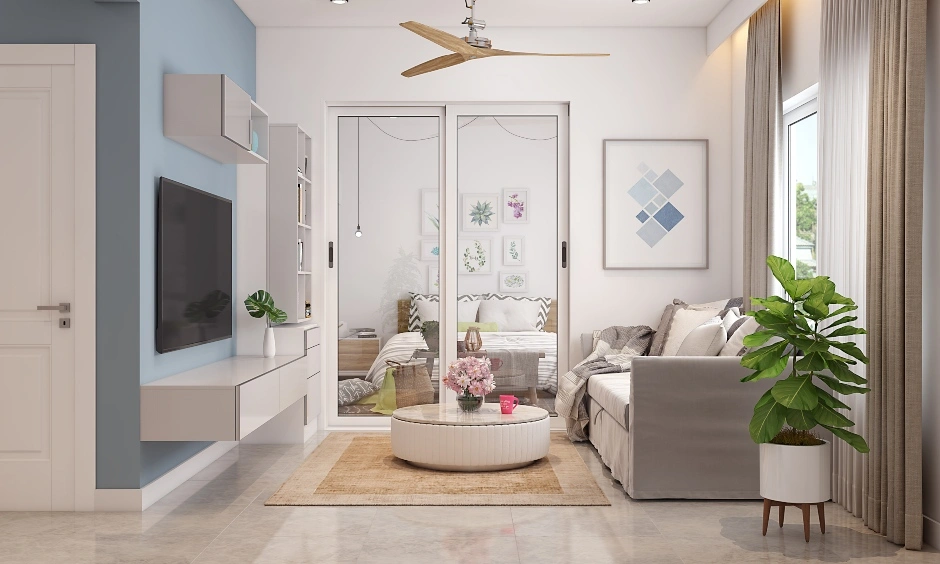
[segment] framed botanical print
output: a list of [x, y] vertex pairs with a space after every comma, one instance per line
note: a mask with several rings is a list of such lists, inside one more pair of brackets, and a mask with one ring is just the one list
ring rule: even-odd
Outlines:
[[440, 257], [440, 245], [438, 239], [432, 240], [422, 240], [420, 244], [420, 259], [423, 261], [438, 261]]
[[421, 231], [422, 235], [431, 235], [438, 236], [440, 229], [440, 221], [439, 192], [436, 190], [423, 190], [421, 193]]
[[499, 284], [500, 292], [507, 293], [523, 293], [528, 291], [528, 272], [505, 272], [501, 271], [499, 274], [500, 283]]
[[465, 232], [494, 231], [499, 230], [498, 207], [499, 194], [475, 193], [462, 195], [461, 230]]
[[520, 188], [504, 188], [502, 191], [502, 198], [500, 203], [503, 215], [503, 222], [507, 224], [525, 224], [529, 223], [529, 206], [528, 189]]
[[428, 266], [428, 294], [437, 295], [440, 293], [440, 269], [436, 266]]
[[491, 240], [475, 238], [477, 239], [460, 239], [458, 242], [458, 274], [490, 274], [492, 271], [491, 248]]
[[708, 269], [708, 140], [682, 139], [677, 140], [605, 140], [604, 145], [604, 269]]
[[525, 264], [525, 237], [517, 236], [507, 236], [503, 238], [503, 266], [521, 266]]

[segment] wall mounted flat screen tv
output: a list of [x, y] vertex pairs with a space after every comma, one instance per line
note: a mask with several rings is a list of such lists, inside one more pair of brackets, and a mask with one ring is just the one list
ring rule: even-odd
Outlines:
[[165, 178], [161, 178], [158, 199], [157, 242], [157, 305], [156, 351], [164, 353], [232, 337], [233, 328], [232, 294], [233, 290], [232, 260], [233, 246], [232, 236], [233, 208], [231, 201]]

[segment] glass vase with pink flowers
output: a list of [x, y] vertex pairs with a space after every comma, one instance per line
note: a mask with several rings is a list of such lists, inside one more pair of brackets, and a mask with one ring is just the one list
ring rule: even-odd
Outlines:
[[444, 385], [458, 394], [458, 405], [464, 412], [472, 412], [477, 410], [482, 406], [484, 396], [496, 389], [495, 382], [491, 369], [491, 361], [487, 358], [480, 358], [469, 356], [451, 363], [443, 380]]

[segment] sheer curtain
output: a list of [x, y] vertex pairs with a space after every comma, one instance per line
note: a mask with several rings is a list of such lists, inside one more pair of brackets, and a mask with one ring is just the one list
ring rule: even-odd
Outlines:
[[[820, 57], [820, 78], [818, 102], [819, 136], [818, 273], [832, 278], [841, 293], [854, 299], [860, 308], [857, 314], [860, 320], [866, 320], [867, 196], [868, 104], [870, 50], [869, 43], [869, 0], [823, 0]], [[860, 518], [864, 510], [863, 490], [866, 474], [865, 457], [842, 441], [833, 441], [833, 500]], [[853, 410], [848, 415], [857, 425], [851, 430], [864, 436], [866, 425], [866, 400], [864, 395], [839, 396]], [[854, 339], [866, 351], [865, 335]], [[865, 377], [864, 366], [857, 366], [857, 372]]]

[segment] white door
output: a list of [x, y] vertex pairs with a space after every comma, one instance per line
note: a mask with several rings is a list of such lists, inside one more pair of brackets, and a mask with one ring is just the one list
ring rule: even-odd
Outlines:
[[75, 64], [6, 64], [0, 59], [0, 200], [3, 209], [0, 221], [0, 429], [0, 510], [69, 510], [75, 508], [75, 341], [70, 312], [58, 305], [75, 303]]

